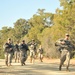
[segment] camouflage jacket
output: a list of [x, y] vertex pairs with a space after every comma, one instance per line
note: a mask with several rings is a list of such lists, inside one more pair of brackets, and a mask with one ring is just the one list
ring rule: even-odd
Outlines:
[[[73, 49], [73, 46], [69, 40], [61, 39], [60, 39], [56, 41], [55, 45], [58, 49], [60, 51], [64, 49], [64, 48], [70, 51]], [[61, 44], [62, 41], [66, 42], [63, 44]]]
[[14, 46], [10, 43], [5, 43], [3, 47], [4, 48], [4, 52], [10, 53], [14, 51], [13, 48], [14, 50]]

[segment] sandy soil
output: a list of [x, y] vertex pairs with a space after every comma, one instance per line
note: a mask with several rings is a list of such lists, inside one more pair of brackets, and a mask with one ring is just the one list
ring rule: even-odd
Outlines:
[[0, 75], [75, 75], [75, 59], [71, 59], [70, 68], [70, 72], [66, 72], [65, 69], [65, 64], [62, 68], [62, 71], [59, 71], [58, 68], [60, 60], [58, 59], [52, 59], [44, 58], [42, 63], [41, 61], [40, 63], [39, 59], [35, 60], [35, 62], [34, 63], [30, 63], [29, 61], [29, 57], [27, 61], [26, 60], [26, 65], [25, 66], [21, 66], [20, 63], [15, 63], [13, 59], [12, 66], [9, 67], [5, 66], [4, 59], [0, 59]]

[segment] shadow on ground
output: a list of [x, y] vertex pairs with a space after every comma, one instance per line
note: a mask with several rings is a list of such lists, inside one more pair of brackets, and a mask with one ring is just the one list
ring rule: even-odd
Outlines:
[[[1, 69], [0, 67], [0, 75], [17, 75], [15, 74], [20, 75], [72, 75], [70, 74], [75, 75], [75, 66], [70, 66], [70, 68], [71, 72], [65, 72], [65, 66], [63, 66], [62, 71], [59, 71], [58, 68], [58, 64], [54, 63], [49, 63], [51, 64], [45, 63], [36, 63], [32, 64], [28, 63], [27, 65], [23, 66], [18, 65], [14, 65], [10, 67], [5, 67], [4, 65]], [[3, 68], [4, 67], [6, 68]]]

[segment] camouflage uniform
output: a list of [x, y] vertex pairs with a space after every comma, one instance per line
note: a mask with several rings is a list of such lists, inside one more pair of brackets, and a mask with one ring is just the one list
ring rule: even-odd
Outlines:
[[29, 46], [34, 45], [34, 47], [35, 57], [36, 59], [37, 49], [36, 48], [37, 44], [36, 44], [34, 39], [32, 39], [32, 41], [28, 44]]
[[15, 44], [15, 50], [14, 54], [15, 58], [15, 63], [18, 59], [18, 63], [20, 59], [20, 55], [19, 44], [17, 44], [19, 43]]
[[44, 62], [42, 61], [43, 59], [43, 49], [41, 45], [40, 46], [38, 52], [39, 54], [38, 55], [41, 62]]
[[[61, 52], [61, 56], [60, 61], [59, 70], [61, 70], [61, 68], [65, 61], [66, 59], [66, 70], [69, 70], [70, 58], [71, 54], [72, 46], [71, 42], [67, 39], [61, 39], [63, 40], [59, 40], [59, 44], [61, 44], [57, 46], [59, 46], [59, 51]], [[67, 37], [69, 36], [67, 35], [66, 35]]]
[[27, 58], [27, 50], [29, 50], [27, 45], [26, 45], [24, 40], [23, 40], [21, 45], [20, 43], [20, 58], [22, 67], [24, 64], [25, 66], [25, 62]]
[[35, 56], [34, 45], [31, 45], [29, 49], [30, 51], [30, 61], [32, 64], [32, 60], [34, 63]]
[[[11, 66], [12, 59], [13, 55], [13, 50], [14, 52], [13, 48], [14, 48], [12, 44], [10, 43], [12, 42], [9, 42], [5, 43], [3, 47], [4, 47], [4, 51], [5, 59], [5, 63], [7, 66]], [[9, 41], [11, 41], [10, 38]]]

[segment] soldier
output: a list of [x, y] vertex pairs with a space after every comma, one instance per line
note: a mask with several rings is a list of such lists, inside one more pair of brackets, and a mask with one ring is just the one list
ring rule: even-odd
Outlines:
[[4, 47], [5, 60], [5, 64], [8, 66], [12, 66], [11, 65], [13, 54], [13, 47], [11, 39], [9, 37], [8, 42], [5, 43], [3, 47]]
[[14, 51], [15, 59], [15, 63], [18, 59], [18, 64], [20, 59], [20, 54], [19, 45], [19, 41], [17, 41], [14, 47], [15, 47], [15, 53]]
[[31, 64], [33, 60], [34, 63], [35, 56], [35, 52], [34, 45], [32, 45], [29, 47], [30, 53], [30, 62]]
[[24, 64], [25, 66], [25, 62], [27, 58], [27, 51], [29, 50], [27, 44], [25, 44], [25, 40], [24, 39], [20, 45], [20, 58], [22, 67]]
[[34, 39], [32, 39], [32, 41], [27, 45], [31, 45], [29, 46], [34, 45], [35, 56], [36, 58], [37, 51], [36, 47], [37, 45]]
[[63, 63], [64, 65], [65, 59], [67, 63], [66, 64], [66, 71], [69, 71], [70, 58], [71, 54], [72, 46], [70, 41], [69, 40], [69, 34], [66, 34], [64, 39], [60, 40], [59, 44], [60, 42], [60, 48], [59, 49], [61, 53], [60, 63], [59, 68], [59, 70], [61, 70]]
[[41, 44], [39, 47], [38, 54], [39, 52], [39, 58], [42, 63], [43, 61], [43, 49]]

